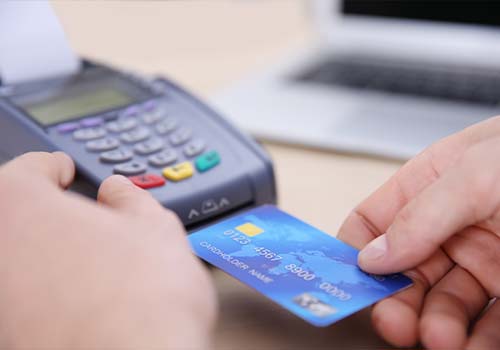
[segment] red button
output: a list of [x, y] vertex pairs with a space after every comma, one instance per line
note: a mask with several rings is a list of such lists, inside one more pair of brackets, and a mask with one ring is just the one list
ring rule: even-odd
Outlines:
[[144, 189], [148, 189], [162, 186], [166, 183], [165, 179], [161, 176], [153, 174], [143, 174], [145, 175], [141, 175], [130, 177], [129, 178], [135, 185], [139, 187]]

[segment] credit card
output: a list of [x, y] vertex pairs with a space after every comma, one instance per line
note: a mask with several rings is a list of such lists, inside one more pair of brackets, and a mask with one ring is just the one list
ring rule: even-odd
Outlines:
[[327, 326], [403, 289], [412, 285], [412, 280], [401, 274], [395, 274], [383, 276], [373, 275], [363, 272], [357, 265], [358, 250], [286, 213], [271, 205], [264, 205], [208, 227], [187, 236], [196, 255], [253, 288], [311, 324], [320, 327]]

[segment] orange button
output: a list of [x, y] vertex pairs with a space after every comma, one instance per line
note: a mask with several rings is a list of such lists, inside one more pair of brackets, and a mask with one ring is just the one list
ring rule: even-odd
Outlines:
[[129, 178], [135, 185], [141, 188], [146, 189], [154, 188], [163, 186], [166, 182], [164, 178], [158, 175], [152, 174], [143, 174], [145, 175], [141, 175], [130, 177]]

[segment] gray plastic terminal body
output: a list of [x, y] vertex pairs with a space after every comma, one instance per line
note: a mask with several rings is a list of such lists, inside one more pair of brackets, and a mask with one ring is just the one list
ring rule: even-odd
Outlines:
[[[155, 115], [139, 116], [139, 132], [130, 133], [134, 123], [126, 122], [97, 127], [74, 133], [62, 133], [57, 131], [57, 125], [42, 127], [12, 101], [19, 92], [47, 90], [62, 83], [60, 79], [47, 80], [13, 87], [0, 87], [0, 153], [5, 157], [12, 158], [28, 151], [64, 151], [74, 159], [77, 167], [78, 180], [73, 188], [77, 191], [94, 197], [100, 183], [115, 172], [134, 173], [133, 168], [119, 167], [120, 158], [133, 159], [145, 167], [145, 172], [161, 175], [162, 165], [172, 165], [186, 161], [193, 161], [193, 157], [198, 151], [188, 141], [207, 151], [215, 150], [220, 154], [221, 162], [214, 168], [202, 173], [195, 170], [194, 175], [188, 179], [177, 182], [167, 181], [166, 185], [149, 190], [158, 201], [178, 214], [184, 224], [191, 229], [239, 210], [263, 204], [276, 202], [276, 191], [272, 162], [261, 146], [238, 130], [206, 105], [166, 79], [157, 79], [150, 83], [100, 65], [88, 64], [84, 71], [101, 76], [108, 75], [117, 81], [155, 91], [150, 99], [162, 104], [162, 110], [169, 115], [158, 132], [152, 123], [157, 121]], [[155, 155], [137, 155], [147, 150], [139, 147], [134, 151], [135, 141], [143, 140], [146, 132], [142, 130], [143, 125], [156, 137], [162, 137], [166, 143], [170, 142], [173, 146]], [[103, 135], [119, 139], [122, 145], [117, 149], [112, 141], [87, 143]], [[85, 116], [78, 119], [111, 115], [109, 110], [104, 113]], [[94, 152], [100, 146], [114, 148], [102, 153]], [[117, 111], [116, 115], [121, 115], [122, 111]]]

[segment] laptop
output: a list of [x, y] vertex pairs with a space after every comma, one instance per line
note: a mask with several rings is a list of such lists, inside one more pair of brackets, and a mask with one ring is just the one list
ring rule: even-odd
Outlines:
[[500, 112], [500, 1], [462, 0], [426, 0], [315, 0], [310, 3], [319, 39], [300, 51], [291, 53], [264, 72], [255, 73], [215, 95], [212, 100], [213, 104], [236, 123], [259, 138], [335, 150], [404, 159], [413, 156], [435, 141]]

